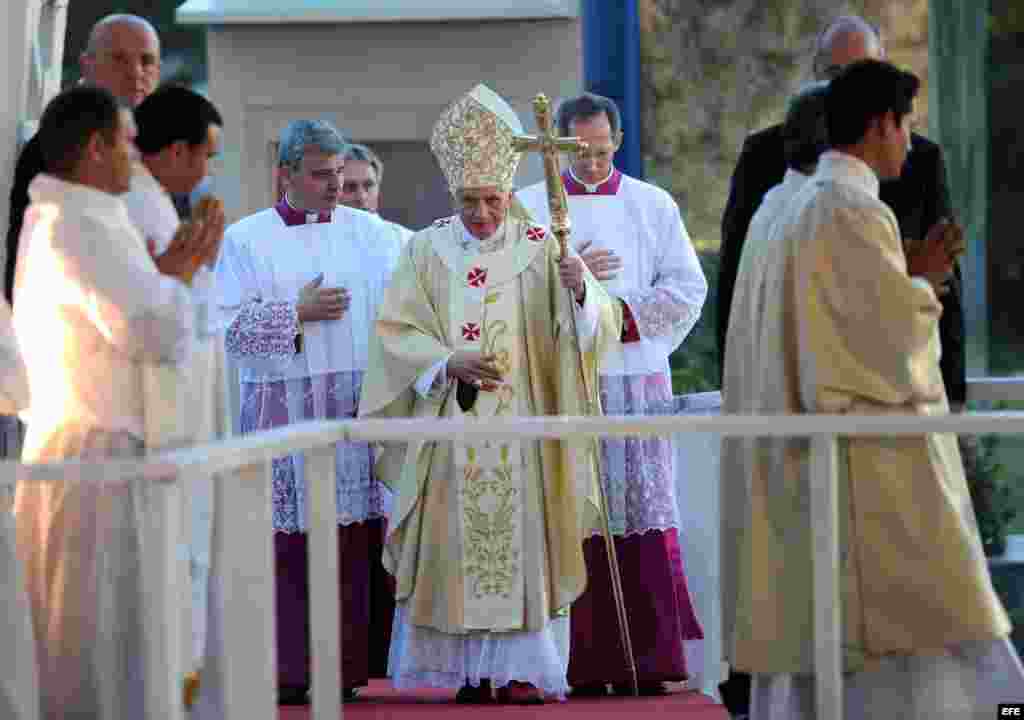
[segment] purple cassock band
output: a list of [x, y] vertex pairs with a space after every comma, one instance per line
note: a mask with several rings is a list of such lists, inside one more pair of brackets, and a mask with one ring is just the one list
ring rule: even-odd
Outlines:
[[616, 195], [621, 184], [622, 174], [618, 169], [613, 169], [611, 176], [603, 182], [597, 185], [593, 192], [588, 191], [587, 186], [576, 180], [568, 170], [562, 171], [562, 178], [567, 195], [571, 196], [588, 195], [592, 196], [611, 195]]
[[[274, 207], [286, 226], [291, 226], [307, 224], [313, 222], [308, 218], [314, 214], [295, 209], [287, 200], [283, 195]], [[315, 222], [319, 223], [330, 222], [331, 218], [331, 212], [316, 213]]]

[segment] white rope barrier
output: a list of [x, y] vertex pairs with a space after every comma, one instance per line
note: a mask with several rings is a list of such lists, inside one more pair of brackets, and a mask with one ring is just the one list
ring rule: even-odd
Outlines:
[[88, 482], [113, 482], [119, 478], [170, 481], [185, 468], [207, 474], [223, 473], [293, 453], [300, 453], [338, 442], [402, 442], [449, 439], [455, 437], [482, 439], [501, 437], [521, 439], [551, 439], [669, 435], [680, 433], [705, 433], [728, 437], [909, 436], [936, 433], [975, 435], [999, 435], [1024, 434], [1024, 411], [951, 414], [938, 416], [900, 414], [878, 415], [688, 415], [581, 417], [571, 416], [468, 420], [413, 419], [312, 421], [250, 434], [219, 443], [161, 453], [146, 461], [69, 462], [26, 466], [11, 460], [0, 462], [0, 487], [20, 481], [52, 481], [67, 474]]
[[[905, 414], [867, 415], [664, 415], [596, 417], [540, 417], [475, 420], [399, 419], [307, 422], [233, 438], [223, 442], [162, 453], [147, 459], [22, 465], [14, 461], [0, 462], [0, 488], [20, 482], [60, 482], [65, 480], [114, 484], [140, 481], [187, 484], [197, 479], [215, 477], [214, 555], [223, 562], [211, 579], [211, 600], [220, 619], [215, 643], [222, 650], [203, 671], [204, 698], [219, 709], [213, 714], [226, 720], [274, 720], [276, 709], [273, 696], [275, 618], [273, 612], [273, 575], [270, 507], [271, 459], [295, 453], [305, 454], [313, 472], [309, 565], [311, 589], [312, 716], [318, 720], [337, 718], [342, 711], [340, 692], [339, 608], [333, 484], [335, 458], [330, 446], [340, 441], [397, 442], [487, 438], [550, 439], [701, 434], [723, 437], [811, 437], [811, 503], [816, 512], [813, 570], [817, 717], [842, 720], [841, 636], [836, 455], [836, 438], [855, 436], [908, 436], [938, 433], [973, 435], [1024, 434], [1024, 412], [988, 412], [929, 416]], [[986, 379], [971, 382], [972, 401], [1024, 400], [1024, 379]], [[169, 527], [162, 542], [171, 549], [184, 539]]]

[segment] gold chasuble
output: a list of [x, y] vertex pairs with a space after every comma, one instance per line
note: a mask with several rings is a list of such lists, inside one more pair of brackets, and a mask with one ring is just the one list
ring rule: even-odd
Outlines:
[[[397, 601], [406, 607], [409, 623], [447, 633], [537, 631], [565, 610], [584, 588], [586, 576], [581, 543], [596, 518], [595, 471], [589, 441], [495, 439], [471, 443], [455, 438], [441, 442], [412, 442], [385, 448], [378, 458], [378, 476], [397, 493], [383, 560], [397, 581]], [[580, 377], [577, 340], [570, 335], [572, 304], [558, 277], [559, 243], [544, 228], [510, 215], [498, 233], [504, 240], [494, 252], [473, 253], [464, 248], [466, 231], [458, 217], [439, 220], [410, 239], [381, 306], [361, 400], [361, 415], [374, 417], [471, 418], [585, 414], [588, 403]], [[495, 355], [505, 380], [495, 392], [479, 392], [475, 404], [464, 414], [455, 399], [455, 379], [445, 380], [444, 369], [430, 391], [422, 394], [414, 386], [418, 379], [458, 350], [475, 350]], [[597, 358], [620, 333], [621, 315], [599, 283], [586, 273], [586, 304], [596, 307], [596, 331], [591, 342], [584, 342], [583, 363], [589, 389], [597, 391]]]

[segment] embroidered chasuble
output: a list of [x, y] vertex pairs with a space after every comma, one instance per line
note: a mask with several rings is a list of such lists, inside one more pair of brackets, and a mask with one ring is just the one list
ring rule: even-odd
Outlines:
[[[445, 218], [413, 236], [402, 255], [377, 317], [360, 415], [375, 417], [491, 418], [586, 413], [587, 403], [580, 377], [577, 342], [571, 337], [569, 312], [577, 312], [588, 388], [596, 393], [596, 360], [620, 330], [620, 314], [597, 282], [587, 272], [585, 306], [573, 308], [557, 276], [558, 241], [542, 227], [509, 216], [494, 247], [475, 248], [459, 218]], [[586, 581], [581, 545], [596, 516], [594, 469], [588, 441], [517, 441], [505, 438], [469, 443], [455, 438], [442, 442], [412, 442], [384, 447], [377, 466], [379, 476], [397, 492], [386, 545], [385, 564], [398, 580], [396, 598], [409, 624], [450, 634], [542, 630], [580, 594]], [[479, 392], [472, 408], [464, 412], [455, 398], [456, 381], [447, 379], [442, 366], [456, 349], [493, 353], [505, 379], [495, 392]]]

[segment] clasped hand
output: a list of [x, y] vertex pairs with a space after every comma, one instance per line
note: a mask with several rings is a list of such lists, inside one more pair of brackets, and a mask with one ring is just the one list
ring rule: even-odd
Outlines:
[[960, 224], [944, 217], [934, 224], [929, 230], [923, 242], [911, 246], [907, 253], [907, 264], [908, 274], [925, 278], [932, 286], [938, 296], [949, 292], [948, 284], [957, 257], [963, 250], [963, 232]]
[[163, 274], [179, 278], [187, 284], [202, 265], [212, 268], [216, 261], [224, 234], [225, 220], [223, 209], [218, 203], [212, 203], [203, 215], [196, 219], [182, 222], [165, 252], [159, 256], [155, 255], [155, 248], [150, 244], [149, 250], [159, 271]]
[[349, 308], [351, 300], [348, 289], [340, 287], [321, 287], [325, 276], [321, 273], [301, 289], [297, 305], [298, 318], [300, 322], [313, 322], [340, 319]]
[[447, 366], [448, 375], [455, 378], [489, 392], [497, 389], [503, 379], [502, 375], [496, 363], [496, 355], [485, 355], [478, 351], [456, 351], [448, 361]]

